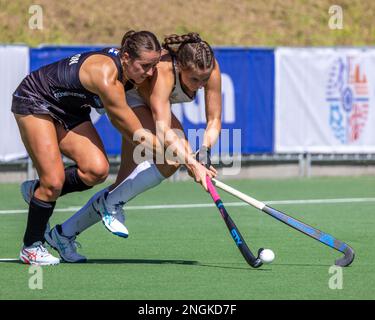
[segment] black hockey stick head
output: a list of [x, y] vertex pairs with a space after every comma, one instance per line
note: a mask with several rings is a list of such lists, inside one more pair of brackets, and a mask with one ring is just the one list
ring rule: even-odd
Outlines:
[[[258, 254], [256, 258], [250, 254], [245, 254], [244, 251], [246, 252], [248, 250], [240, 250], [248, 264], [252, 267], [254, 268], [258, 268], [262, 266], [263, 264], [262, 260], [259, 257], [260, 253], [263, 249], [264, 248], [260, 248], [258, 251]], [[249, 257], [251, 256], [252, 258]]]
[[258, 257], [252, 265], [253, 268], [258, 268], [262, 266], [263, 264], [262, 260], [259, 258]]
[[252, 267], [254, 268], [258, 268], [262, 266], [263, 264], [262, 260], [260, 258], [260, 253], [265, 249], [263, 248], [259, 248], [258, 251], [257, 257], [255, 261], [252, 263]]
[[347, 246], [344, 251], [344, 257], [340, 258], [335, 261], [335, 265], [343, 267], [346, 267], [350, 265], [353, 261], [355, 257], [355, 255], [354, 251], [351, 247]]

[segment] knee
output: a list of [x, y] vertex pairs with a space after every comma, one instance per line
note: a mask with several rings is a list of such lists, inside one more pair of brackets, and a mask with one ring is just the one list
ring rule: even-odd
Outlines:
[[99, 184], [105, 181], [109, 174], [109, 165], [108, 163], [99, 168], [95, 168], [95, 171], [92, 172], [94, 182], [96, 183], [94, 184]]
[[39, 188], [42, 193], [43, 193], [44, 197], [48, 199], [50, 201], [54, 201], [60, 196], [63, 186], [64, 182], [64, 178], [65, 179], [63, 174], [59, 175], [54, 175], [40, 178], [40, 184]]
[[108, 176], [109, 172], [109, 164], [106, 160], [102, 162], [93, 164], [83, 172], [84, 174], [84, 181], [90, 185], [96, 185], [101, 183], [105, 181]]
[[179, 169], [180, 165], [177, 163], [170, 164], [166, 163], [167, 164], [156, 164], [156, 166], [159, 171], [165, 178], [169, 178], [170, 177]]

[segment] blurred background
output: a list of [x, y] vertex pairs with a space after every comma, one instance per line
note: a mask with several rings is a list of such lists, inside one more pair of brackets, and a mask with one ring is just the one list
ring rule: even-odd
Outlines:
[[[109, 46], [118, 46], [124, 33], [129, 29], [140, 30], [145, 29], [154, 32], [161, 42], [167, 34], [197, 32], [214, 47], [215, 54], [221, 66], [223, 86], [223, 134], [214, 150], [214, 159], [223, 177], [306, 177], [320, 175], [375, 175], [375, 51], [373, 45], [375, 38], [375, 2], [370, 0], [334, 1], [324, 0], [306, 1], [302, 0], [268, 1], [238, 0], [232, 1], [212, 0], [170, 1], [154, 0], [132, 1], [104, 0], [98, 1], [68, 0], [62, 1], [0, 0], [0, 106], [2, 113], [0, 121], [0, 180], [4, 182], [20, 181], [35, 176], [35, 172], [19, 138], [19, 133], [10, 110], [11, 94], [25, 75], [43, 65], [77, 53]], [[194, 103], [173, 105], [173, 111], [182, 122], [194, 148], [198, 148], [205, 123], [203, 92], [199, 92]], [[120, 137], [104, 115], [100, 116], [93, 111], [92, 118], [104, 142], [112, 164], [112, 173], [116, 172], [119, 160]], [[172, 179], [185, 179], [185, 172], [179, 172]]]
[[[26, 0], [0, 0], [0, 40], [4, 43], [25, 43], [32, 46], [36, 46], [42, 43], [65, 44], [79, 44], [118, 43], [127, 29], [150, 29], [161, 38], [170, 33], [185, 33], [193, 30], [200, 33], [208, 42], [218, 46], [325, 46], [347, 45], [352, 46], [372, 45], [375, 37], [375, 27], [373, 23], [375, 12], [375, 3], [370, 0], [341, 0], [337, 1], [321, 0], [271, 0], [267, 1], [239, 0], [230, 1], [220, 0], [209, 0], [205, 1], [193, 0], [188, 1], [178, 0], [143, 0], [139, 1], [123, 0], [42, 0], [38, 1]], [[332, 31], [328, 28], [329, 8], [334, 5], [339, 5], [344, 13], [343, 28], [339, 31]], [[33, 5], [40, 5], [43, 10], [43, 31], [33, 30], [28, 27], [28, 22], [31, 16], [28, 9]]]

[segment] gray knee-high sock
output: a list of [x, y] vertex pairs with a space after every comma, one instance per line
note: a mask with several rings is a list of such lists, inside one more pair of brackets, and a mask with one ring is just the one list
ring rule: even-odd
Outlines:
[[92, 206], [92, 202], [109, 190], [106, 188], [101, 190], [91, 197], [89, 201], [77, 212], [71, 217], [67, 220], [61, 225], [63, 235], [69, 237], [75, 236], [79, 234], [93, 225], [102, 220], [101, 218], [93, 208]]
[[128, 177], [120, 183], [117, 187], [110, 191], [106, 199], [107, 204], [113, 206], [118, 205], [122, 205], [126, 203], [130, 200], [135, 197], [139, 194], [149, 189], [154, 187], [162, 182], [165, 178], [159, 171], [154, 163], [150, 163], [149, 161], [144, 161], [138, 165]]

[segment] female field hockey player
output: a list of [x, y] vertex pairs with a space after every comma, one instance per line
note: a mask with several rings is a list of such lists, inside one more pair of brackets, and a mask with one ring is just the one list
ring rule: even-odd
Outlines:
[[[59, 259], [51, 255], [44, 246], [44, 233], [49, 219], [53, 212], [58, 197], [71, 192], [86, 190], [104, 181], [108, 174], [109, 166], [102, 142], [90, 120], [90, 107], [106, 111], [112, 123], [122, 135], [132, 141], [134, 132], [141, 132], [145, 139], [143, 143], [150, 150], [156, 149], [157, 141], [155, 136], [143, 129], [138, 117], [128, 105], [125, 93], [152, 76], [161, 54], [161, 47], [155, 35], [147, 31], [134, 32], [130, 31], [124, 35], [120, 49], [108, 48], [100, 51], [78, 54], [43, 67], [33, 72], [23, 80], [13, 95], [12, 109], [24, 144], [31, 158], [39, 176], [39, 180], [25, 182], [21, 188], [24, 199], [29, 205], [28, 219], [20, 256], [21, 261], [28, 264], [50, 265], [59, 263]], [[196, 161], [189, 159], [188, 169], [198, 182], [203, 183], [206, 174], [213, 176], [210, 172]], [[74, 161], [76, 165], [64, 169], [61, 153]]]
[[[198, 34], [193, 33], [181, 36], [173, 35], [165, 38], [161, 59], [152, 78], [146, 80], [140, 87], [126, 92], [128, 102], [144, 127], [159, 135], [166, 140], [173, 140], [188, 152], [193, 153], [185, 137], [178, 137], [172, 129], [182, 129], [181, 125], [171, 111], [171, 104], [192, 101], [198, 89], [204, 88], [207, 124], [202, 145], [196, 155], [200, 162], [210, 168], [216, 175], [216, 170], [210, 167], [210, 148], [217, 141], [221, 128], [221, 76], [218, 63], [209, 44], [201, 39]], [[122, 142], [122, 149], [121, 166], [115, 183], [108, 189], [104, 189], [95, 194], [83, 208], [61, 225], [57, 225], [49, 232], [45, 236], [47, 242], [58, 251], [62, 259], [68, 262], [83, 262], [87, 258], [77, 253], [75, 240], [77, 235], [101, 220], [109, 231], [121, 237], [128, 237], [128, 231], [124, 224], [123, 205], [139, 194], [157, 185], [170, 176], [178, 169], [179, 164], [166, 162], [160, 164], [151, 160], [140, 163], [128, 156], [134, 153], [135, 147], [125, 136]]]

